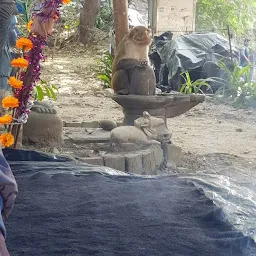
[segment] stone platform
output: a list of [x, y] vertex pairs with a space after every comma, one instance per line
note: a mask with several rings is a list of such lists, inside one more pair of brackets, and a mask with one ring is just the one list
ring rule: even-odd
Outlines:
[[[104, 130], [99, 128], [87, 128], [85, 129], [83, 124], [74, 123], [73, 126], [70, 122], [68, 126], [64, 128], [65, 132], [63, 151], [64, 154], [72, 155], [74, 157], [78, 160], [89, 164], [109, 167], [118, 170], [129, 173], [133, 173], [143, 175], [154, 175], [163, 165], [165, 161], [163, 150], [160, 145], [152, 145], [148, 147], [140, 149], [134, 151], [114, 152], [110, 149], [109, 142], [110, 136], [110, 132]], [[181, 153], [181, 149], [173, 144], [168, 144], [168, 148], [167, 152], [168, 156], [167, 166], [174, 168], [179, 164]]]

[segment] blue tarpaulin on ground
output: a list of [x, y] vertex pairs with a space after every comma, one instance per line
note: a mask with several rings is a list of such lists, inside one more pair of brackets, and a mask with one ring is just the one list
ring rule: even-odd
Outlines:
[[207, 198], [203, 190], [197, 187], [189, 180], [170, 175], [150, 177], [137, 176], [122, 173], [102, 167], [98, 167], [49, 156], [29, 151], [15, 151], [7, 149], [4, 153], [12, 168], [19, 187], [19, 194], [13, 212], [6, 223], [7, 233], [7, 244], [12, 256], [58, 255], [63, 256], [67, 255], [132, 256], [207, 256], [256, 256], [256, 246], [252, 238], [246, 236], [234, 228], [227, 218], [223, 210], [215, 205], [211, 199]]

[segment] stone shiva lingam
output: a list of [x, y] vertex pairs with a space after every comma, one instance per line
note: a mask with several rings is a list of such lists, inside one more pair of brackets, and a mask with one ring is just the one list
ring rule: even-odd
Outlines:
[[57, 114], [56, 110], [52, 106], [46, 102], [41, 102], [35, 101], [28, 119], [27, 123], [24, 124], [23, 129], [23, 143], [28, 145], [32, 145], [38, 148], [42, 148], [46, 147], [52, 149], [61, 147], [62, 141], [63, 122]]
[[166, 123], [167, 118], [171, 118], [182, 114], [191, 109], [191, 108], [204, 101], [204, 95], [191, 95], [173, 94], [166, 96], [160, 95], [156, 95], [156, 81], [154, 72], [149, 63], [148, 53], [151, 42], [150, 31], [147, 27], [140, 26], [132, 28], [129, 34], [124, 37], [117, 47], [116, 55], [113, 63], [112, 76], [112, 87], [115, 93], [115, 95], [111, 98], [123, 107], [124, 116], [123, 125], [133, 125], [135, 120], [143, 115], [143, 111], [147, 111], [152, 116], [162, 117]]

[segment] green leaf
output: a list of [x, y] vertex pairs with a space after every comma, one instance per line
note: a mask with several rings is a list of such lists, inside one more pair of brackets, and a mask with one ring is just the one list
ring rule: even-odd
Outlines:
[[180, 90], [180, 93], [183, 93], [184, 92], [187, 85], [185, 84], [183, 84]]
[[56, 95], [54, 91], [50, 86], [49, 88], [48, 88], [51, 94], [51, 98], [53, 98], [56, 102], [57, 98]]
[[36, 98], [40, 101], [42, 101], [44, 97], [44, 93], [41, 87], [40, 86], [36, 86]]
[[52, 85], [52, 88], [58, 92], [59, 92], [58, 88], [54, 85]]
[[51, 90], [50, 92], [49, 87], [46, 86], [44, 87], [48, 98], [51, 98]]
[[99, 75], [98, 74], [98, 78], [103, 81], [107, 83], [110, 83], [110, 78], [107, 76], [103, 74]]

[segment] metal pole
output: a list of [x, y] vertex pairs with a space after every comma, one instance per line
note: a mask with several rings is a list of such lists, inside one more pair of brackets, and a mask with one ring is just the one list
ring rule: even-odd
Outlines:
[[127, 0], [113, 0], [113, 9], [114, 19], [115, 33], [116, 47], [117, 47], [119, 43], [123, 38], [125, 36], [129, 33], [128, 16], [128, 5]]
[[232, 35], [231, 37], [230, 28], [228, 24], [227, 28], [228, 32], [229, 44], [230, 50], [230, 54], [231, 60], [233, 60], [232, 47], [231, 41]]

